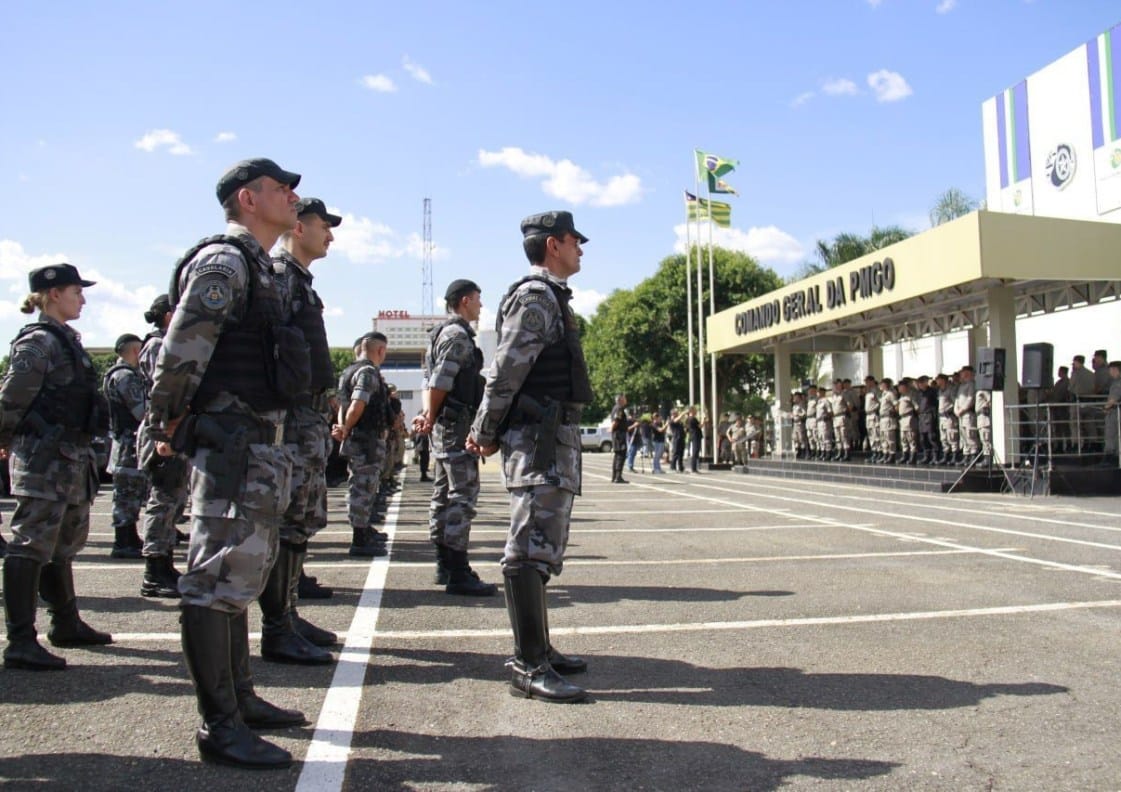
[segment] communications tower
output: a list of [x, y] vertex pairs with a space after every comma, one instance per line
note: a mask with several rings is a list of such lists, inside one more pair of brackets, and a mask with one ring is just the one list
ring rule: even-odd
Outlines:
[[422, 312], [428, 315], [434, 315], [434, 295], [432, 261], [433, 248], [431, 222], [431, 199], [426, 197], [423, 201], [423, 241], [422, 264], [422, 295], [421, 308]]

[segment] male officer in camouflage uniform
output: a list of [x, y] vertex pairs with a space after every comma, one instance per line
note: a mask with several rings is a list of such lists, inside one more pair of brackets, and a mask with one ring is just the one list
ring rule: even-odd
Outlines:
[[808, 456], [809, 448], [807, 430], [807, 413], [805, 403], [805, 395], [799, 391], [793, 394], [791, 411], [792, 427], [792, 442], [796, 460]]
[[954, 403], [954, 413], [958, 420], [960, 435], [960, 440], [963, 456], [959, 464], [968, 464], [978, 452], [977, 426], [975, 408], [975, 399], [976, 387], [973, 368], [967, 365], [962, 367], [959, 374], [960, 380], [955, 392]]
[[436, 582], [444, 584], [446, 593], [469, 596], [493, 596], [497, 589], [496, 585], [482, 582], [469, 566], [468, 551], [471, 523], [475, 515], [479, 488], [479, 459], [465, 450], [467, 437], [482, 395], [482, 353], [474, 342], [475, 332], [470, 324], [478, 320], [482, 305], [480, 288], [472, 281], [458, 278], [449, 285], [445, 294], [446, 308], [451, 314], [447, 320], [433, 328], [424, 362], [426, 384], [423, 413], [414, 423], [414, 428], [423, 435], [431, 434], [432, 449], [435, 460], [435, 479], [429, 512], [430, 538], [436, 547], [437, 561]]
[[[291, 754], [254, 734], [249, 728], [304, 724], [303, 714], [278, 708], [255, 696], [249, 669], [247, 606], [260, 595], [276, 557], [280, 517], [290, 501], [291, 457], [284, 443], [284, 415], [296, 395], [308, 386], [310, 367], [303, 335], [285, 324], [283, 299], [267, 252], [279, 236], [297, 224], [295, 187], [301, 178], [264, 158], [238, 162], [220, 178], [216, 191], [228, 222], [225, 235], [202, 241], [180, 259], [168, 293], [175, 311], [159, 355], [148, 420], [162, 456], [173, 453], [169, 441], [192, 458], [192, 525], [187, 569], [180, 579], [182, 643], [204, 723], [195, 736], [202, 759], [241, 767], [280, 768], [291, 766]], [[262, 355], [266, 342], [274, 354]]]
[[883, 451], [880, 462], [893, 464], [898, 461], [896, 456], [898, 423], [897, 404], [897, 398], [891, 378], [883, 378], [880, 383], [879, 415], [880, 423], [879, 431], [880, 435], [880, 444]]
[[918, 446], [918, 407], [914, 392], [912, 388], [911, 380], [904, 378], [899, 382], [899, 394], [897, 402], [897, 410], [899, 421], [900, 453], [900, 464], [915, 464], [917, 460]]
[[945, 465], [955, 464], [960, 459], [960, 436], [958, 422], [953, 410], [955, 397], [956, 386], [946, 374], [939, 373], [936, 377], [938, 400], [939, 428], [942, 452], [936, 464]]
[[[182, 455], [163, 456], [156, 453], [155, 444], [145, 418], [138, 430], [138, 463], [149, 479], [149, 496], [142, 521], [145, 568], [140, 594], [147, 597], [179, 598], [178, 582], [180, 574], [173, 564], [173, 549], [176, 543], [176, 521], [187, 500], [190, 469], [188, 460]], [[144, 337], [138, 359], [138, 367], [146, 385], [146, 392], [150, 392], [163, 339], [173, 313], [168, 295], [164, 294], [156, 298], [143, 317], [157, 328]]]
[[817, 421], [819, 436], [819, 450], [818, 459], [825, 462], [834, 456], [835, 438], [831, 394], [826, 392], [824, 387], [820, 389], [817, 405]]
[[981, 453], [983, 457], [981, 461], [982, 464], [991, 464], [993, 451], [992, 412], [992, 395], [990, 391], [978, 389], [975, 395], [976, 424]]
[[883, 453], [879, 433], [879, 390], [874, 376], [869, 375], [864, 378], [865, 387], [864, 400], [864, 414], [866, 431], [869, 447], [869, 456], [866, 462], [871, 463], [876, 463], [880, 461]]
[[1103, 406], [1106, 414], [1104, 430], [1104, 455], [1102, 460], [1099, 464], [1103, 467], [1118, 467], [1119, 431], [1119, 413], [1121, 413], [1121, 361], [1112, 361], [1108, 363], [1109, 381], [1109, 386], [1106, 394], [1108, 399]]
[[924, 375], [919, 377], [917, 381], [918, 387], [920, 448], [923, 453], [919, 463], [926, 464], [934, 464], [940, 453], [940, 445], [937, 428], [938, 396], [936, 389], [932, 387], [928, 376]]
[[546, 580], [562, 571], [573, 501], [581, 486], [581, 443], [578, 424], [581, 410], [593, 397], [566, 280], [580, 270], [581, 246], [588, 239], [576, 231], [569, 211], [549, 211], [522, 220], [523, 247], [531, 265], [531, 275], [516, 282], [500, 303], [497, 322], [498, 347], [466, 449], [489, 457], [501, 447], [506, 485], [511, 494], [511, 525], [502, 562], [507, 603], [515, 644], [510, 690], [515, 695], [560, 702], [580, 701], [587, 693], [560, 676], [587, 670], [583, 659], [561, 655], [550, 645], [545, 592]]
[[806, 418], [807, 440], [809, 450], [805, 458], [815, 460], [819, 458], [820, 448], [820, 435], [817, 420], [818, 388], [814, 385], [810, 385], [807, 390], [806, 407]]
[[136, 529], [141, 509], [148, 495], [148, 476], [139, 467], [137, 456], [137, 432], [147, 410], [147, 388], [138, 366], [142, 341], [137, 335], [125, 334], [116, 339], [114, 349], [118, 356], [117, 362], [104, 374], [102, 390], [110, 407], [110, 435], [112, 443], [108, 467], [113, 479], [112, 520], [114, 531], [114, 542], [110, 555], [114, 558], [140, 559], [142, 543]]
[[371, 515], [378, 490], [382, 469], [386, 463], [388, 419], [388, 390], [378, 368], [384, 361], [387, 353], [387, 339], [382, 333], [370, 333], [357, 340], [355, 346], [355, 363], [345, 369], [339, 379], [338, 393], [340, 401], [338, 419], [331, 435], [340, 442], [340, 453], [347, 458], [349, 475], [347, 501], [349, 522], [352, 529], [352, 544], [348, 553], [353, 556], [370, 557], [387, 555], [387, 551], [370, 527]]
[[300, 329], [307, 341], [311, 364], [310, 388], [297, 396], [285, 422], [285, 442], [293, 459], [291, 498], [280, 524], [277, 560], [258, 601], [262, 612], [261, 657], [274, 662], [315, 665], [333, 663], [332, 655], [320, 647], [333, 646], [338, 636], [303, 619], [296, 609], [299, 582], [310, 540], [327, 522], [324, 497], [326, 492], [326, 465], [330, 447], [330, 427], [327, 416], [326, 391], [336, 383], [323, 317], [324, 305], [313, 287], [312, 263], [326, 256], [333, 237], [332, 230], [342, 222], [341, 216], [330, 214], [321, 199], [304, 197], [296, 203], [297, 224], [282, 235], [280, 252], [273, 260], [273, 268], [279, 280], [289, 322]]
[[830, 408], [833, 416], [833, 433], [837, 449], [832, 459], [836, 461], [848, 461], [850, 452], [849, 447], [851, 433], [850, 426], [850, 413], [851, 403], [849, 397], [844, 389], [842, 380], [837, 379], [834, 383], [832, 392], [829, 397]]

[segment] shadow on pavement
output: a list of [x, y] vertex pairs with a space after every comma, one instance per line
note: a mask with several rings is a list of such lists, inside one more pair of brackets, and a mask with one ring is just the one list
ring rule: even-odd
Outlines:
[[[67, 671], [47, 673], [6, 669], [0, 672], [0, 695], [6, 705], [48, 704], [105, 701], [131, 694], [177, 697], [192, 697], [192, 689], [179, 651], [146, 651], [131, 649], [120, 651], [111, 645], [95, 650], [51, 649], [67, 659]], [[140, 656], [154, 662], [118, 663], [104, 664], [91, 661], [91, 655], [114, 656], [118, 654]]]
[[637, 586], [575, 585], [566, 585], [559, 583], [551, 583], [548, 588], [550, 607], [566, 607], [574, 605], [615, 603], [629, 600], [634, 601], [666, 602], [670, 601], [691, 602], [732, 602], [748, 596], [787, 596], [794, 592], [777, 592], [771, 591], [758, 593], [694, 587]]
[[752, 790], [756, 792], [779, 789], [793, 775], [834, 780], [856, 780], [885, 775], [897, 767], [896, 763], [864, 759], [807, 757], [794, 760], [772, 759], [761, 753], [714, 742], [608, 738], [537, 739], [519, 736], [443, 737], [384, 730], [357, 733], [352, 744], [355, 748], [385, 750], [409, 755], [377, 760], [353, 759], [347, 772], [347, 787], [402, 790], [431, 785], [475, 786], [499, 790], [527, 789], [540, 790], [661, 789]]

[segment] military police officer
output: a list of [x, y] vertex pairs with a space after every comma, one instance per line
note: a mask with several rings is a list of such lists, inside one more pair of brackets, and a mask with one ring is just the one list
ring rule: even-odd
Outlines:
[[426, 382], [424, 411], [413, 424], [424, 435], [431, 434], [433, 454], [435, 458], [435, 479], [429, 513], [430, 539], [436, 545], [437, 563], [436, 582], [444, 584], [446, 593], [470, 596], [493, 596], [497, 586], [482, 582], [469, 565], [468, 550], [471, 522], [475, 515], [479, 488], [479, 457], [466, 451], [466, 440], [483, 394], [482, 353], [474, 342], [475, 332], [470, 323], [477, 321], [482, 307], [481, 290], [472, 280], [458, 279], [448, 285], [444, 298], [450, 317], [432, 329], [424, 363]]
[[38, 595], [46, 601], [53, 622], [47, 639], [58, 647], [110, 644], [111, 636], [93, 629], [80, 618], [74, 588], [72, 560], [84, 548], [88, 534], [90, 507], [98, 487], [95, 459], [90, 443], [93, 434], [103, 429], [104, 406], [92, 362], [69, 323], [79, 318], [85, 301], [82, 290], [95, 282], [83, 280], [75, 267], [64, 263], [36, 269], [29, 274], [30, 293], [20, 309], [26, 314], [39, 310], [38, 320], [22, 328], [12, 343], [9, 368], [0, 386], [0, 457], [10, 457], [11, 489], [17, 504], [10, 523], [12, 535], [2, 569], [8, 643], [3, 653], [4, 667], [34, 670], [65, 669], [66, 661], [43, 648], [37, 641], [35, 618]]
[[979, 453], [975, 406], [976, 384], [974, 378], [974, 369], [966, 364], [959, 372], [960, 381], [955, 391], [954, 404], [954, 413], [957, 418], [959, 427], [961, 448], [964, 456], [960, 463], [967, 464]]
[[187, 569], [180, 579], [182, 643], [203, 721], [195, 737], [203, 759], [243, 767], [282, 768], [291, 765], [290, 753], [256, 735], [249, 728], [304, 724], [302, 713], [278, 708], [259, 698], [253, 688], [249, 664], [247, 606], [260, 595], [276, 557], [279, 519], [290, 500], [291, 458], [284, 441], [284, 415], [296, 396], [306, 390], [311, 375], [306, 343], [301, 332], [285, 324], [282, 297], [268, 253], [280, 234], [295, 227], [298, 174], [287, 172], [267, 158], [239, 161], [220, 178], [216, 191], [228, 222], [225, 234], [202, 241], [185, 254], [176, 267], [168, 294], [174, 310], [158, 359], [148, 418], [161, 455], [173, 453], [166, 440], [190, 456], [192, 465], [192, 525]]
[[501, 301], [497, 318], [498, 347], [466, 449], [489, 457], [501, 447], [507, 489], [511, 492], [511, 524], [502, 562], [508, 611], [514, 635], [515, 657], [510, 661], [512, 694], [558, 702], [580, 701], [587, 693], [561, 676], [587, 670], [583, 659], [561, 655], [550, 644], [545, 593], [545, 582], [562, 571], [574, 498], [581, 490], [580, 412], [593, 396], [566, 280], [580, 270], [581, 246], [589, 240], [575, 229], [571, 212], [552, 211], [527, 217], [521, 224], [524, 250], [531, 265], [531, 275], [514, 283]]
[[103, 377], [103, 392], [109, 405], [111, 449], [108, 467], [113, 479], [112, 523], [114, 530], [114, 543], [110, 555], [114, 558], [140, 559], [142, 543], [136, 530], [141, 508], [148, 495], [148, 476], [139, 467], [137, 456], [137, 432], [147, 410], [147, 387], [138, 365], [142, 341], [135, 334], [124, 334], [117, 339], [114, 348], [119, 358]]

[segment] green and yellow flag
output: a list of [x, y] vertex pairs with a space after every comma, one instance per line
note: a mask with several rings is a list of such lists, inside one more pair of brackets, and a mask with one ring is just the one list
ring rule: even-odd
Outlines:
[[738, 164], [738, 161], [723, 158], [716, 155], [706, 153], [699, 150], [695, 150], [697, 161], [698, 177], [702, 180], [709, 180], [711, 184], [716, 178], [721, 177], [734, 170]]
[[709, 219], [721, 228], [730, 228], [731, 205], [727, 203], [707, 200], [696, 196], [686, 191], [684, 194], [687, 211], [687, 217], [688, 221]]

